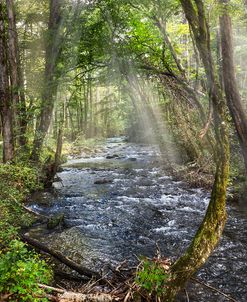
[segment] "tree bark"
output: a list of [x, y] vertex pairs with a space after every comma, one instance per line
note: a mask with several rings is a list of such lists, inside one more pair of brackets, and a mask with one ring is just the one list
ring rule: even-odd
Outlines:
[[4, 1], [0, 0], [0, 60], [0, 110], [2, 126], [3, 144], [3, 162], [11, 161], [14, 157], [14, 146], [13, 127], [12, 123], [13, 121], [13, 117], [11, 97], [9, 83], [8, 64], [8, 60], [6, 32], [5, 23], [6, 17], [4, 11]]
[[231, 18], [228, 12], [228, 6], [229, 0], [219, 0], [220, 3], [224, 5], [222, 11], [223, 12], [220, 18], [220, 30], [221, 42], [222, 62], [222, 66], [224, 86], [227, 102], [228, 107], [235, 127], [240, 144], [244, 160], [246, 173], [247, 175], [247, 117], [243, 107], [237, 83], [235, 72], [233, 50], [233, 39]]
[[9, 54], [10, 74], [12, 89], [12, 94], [14, 110], [14, 119], [16, 122], [15, 132], [16, 132], [18, 142], [21, 146], [25, 146], [27, 141], [26, 138], [27, 119], [26, 116], [26, 107], [24, 91], [24, 84], [22, 71], [21, 66], [18, 43], [18, 38], [16, 26], [16, 21], [15, 10], [13, 0], [6, 0], [7, 13], [8, 17], [8, 38]]
[[55, 96], [57, 88], [58, 83], [56, 77], [56, 65], [59, 54], [61, 50], [61, 37], [60, 33], [61, 13], [61, 0], [50, 0], [50, 11], [48, 29], [48, 35], [46, 43], [45, 66], [44, 83], [43, 92], [41, 98], [41, 111], [38, 117], [33, 146], [31, 157], [32, 160], [37, 162], [39, 159], [40, 153], [52, 119], [52, 115], [54, 106]]
[[46, 166], [45, 164], [44, 171], [45, 177], [44, 184], [45, 188], [49, 188], [51, 187], [53, 182], [54, 182], [54, 178], [58, 170], [59, 166], [61, 163], [61, 158], [63, 141], [62, 136], [63, 138], [63, 133], [62, 128], [59, 128], [59, 129], [57, 137], [57, 144], [56, 148], [55, 157], [54, 161], [48, 162]]
[[61, 163], [62, 148], [63, 144], [63, 132], [62, 128], [59, 128], [57, 138], [57, 143], [55, 157], [55, 163], [56, 171], [57, 169]]

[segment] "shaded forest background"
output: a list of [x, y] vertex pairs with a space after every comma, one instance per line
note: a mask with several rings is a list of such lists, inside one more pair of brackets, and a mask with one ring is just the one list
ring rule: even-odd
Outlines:
[[[175, 144], [180, 158], [184, 161], [206, 160], [212, 156], [212, 107], [208, 100], [206, 75], [203, 62], [198, 51], [192, 25], [187, 22], [180, 3], [176, 1], [138, 3], [125, 1], [75, 2], [55, 2], [50, 4], [46, 1], [27, 3], [16, 1], [15, 6], [10, 2], [7, 13], [3, 11], [5, 38], [5, 60], [8, 60], [8, 76], [12, 83], [8, 88], [11, 118], [13, 149], [18, 153], [24, 145], [29, 148], [32, 158], [36, 160], [45, 139], [57, 139], [59, 128], [63, 128], [63, 136], [69, 141], [95, 137], [106, 137], [123, 134], [140, 130], [146, 141], [158, 141], [162, 146], [162, 140], [167, 140], [163, 145]], [[238, 86], [242, 99], [246, 96], [245, 82], [246, 78], [245, 46], [246, 14], [245, 5], [240, 1], [233, 1], [226, 6], [234, 23], [234, 55]], [[220, 3], [216, 4], [209, 1], [205, 7], [210, 28], [212, 56], [220, 86], [224, 86], [219, 17], [223, 8]], [[150, 124], [141, 131], [148, 119]], [[8, 112], [1, 117], [7, 120]], [[233, 132], [232, 138], [235, 145]]]

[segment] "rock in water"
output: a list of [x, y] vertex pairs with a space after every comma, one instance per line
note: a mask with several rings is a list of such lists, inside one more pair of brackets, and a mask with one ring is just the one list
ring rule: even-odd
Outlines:
[[106, 159], [112, 159], [121, 157], [117, 154], [111, 154], [113, 155], [108, 155], [107, 154]]
[[102, 179], [95, 180], [94, 184], [103, 184], [112, 183], [113, 181], [114, 180], [104, 178]]
[[137, 161], [137, 158], [127, 158], [131, 161]]
[[57, 227], [58, 226], [59, 226], [63, 225], [64, 221], [64, 213], [63, 213], [50, 217], [47, 223], [47, 228], [49, 229], [53, 229]]

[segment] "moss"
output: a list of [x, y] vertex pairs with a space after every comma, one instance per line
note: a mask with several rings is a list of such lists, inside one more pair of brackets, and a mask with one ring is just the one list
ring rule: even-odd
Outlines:
[[47, 228], [49, 229], [53, 229], [57, 227], [58, 226], [62, 225], [64, 222], [64, 214], [62, 213], [57, 215], [56, 215], [50, 218], [49, 219], [47, 224]]
[[17, 230], [11, 234], [16, 233], [19, 228], [30, 225], [33, 219], [30, 215], [23, 211], [23, 208], [21, 207], [21, 203], [24, 202], [28, 194], [33, 191], [42, 188], [42, 186], [39, 181], [39, 176], [38, 172], [35, 168], [28, 166], [24, 164], [15, 165], [5, 164], [0, 164], [0, 238], [6, 238], [8, 233], [8, 229], [13, 229]]

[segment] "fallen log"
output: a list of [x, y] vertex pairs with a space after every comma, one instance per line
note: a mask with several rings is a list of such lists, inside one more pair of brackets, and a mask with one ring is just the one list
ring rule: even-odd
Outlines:
[[112, 296], [108, 294], [101, 293], [97, 294], [84, 294], [69, 292], [65, 292], [65, 293], [58, 296], [58, 302], [110, 302], [114, 301]]
[[63, 294], [67, 291], [66, 290], [59, 288], [57, 288], [43, 284], [38, 284], [39, 288], [40, 288], [54, 292], [58, 293]]
[[66, 257], [61, 253], [48, 247], [44, 244], [24, 234], [22, 236], [21, 234], [21, 239], [26, 243], [43, 252], [47, 253], [55, 258], [64, 264], [77, 272], [82, 275], [91, 278], [95, 277], [95, 278], [99, 279], [102, 277], [99, 273], [87, 268], [82, 266], [78, 264], [72, 260]]
[[110, 294], [101, 293], [91, 294], [86, 294], [71, 292], [66, 291], [66, 290], [49, 286], [42, 284], [38, 284], [40, 288], [51, 291], [55, 293], [58, 293], [58, 296], [56, 298], [58, 302], [111, 302], [115, 300], [116, 301]]

